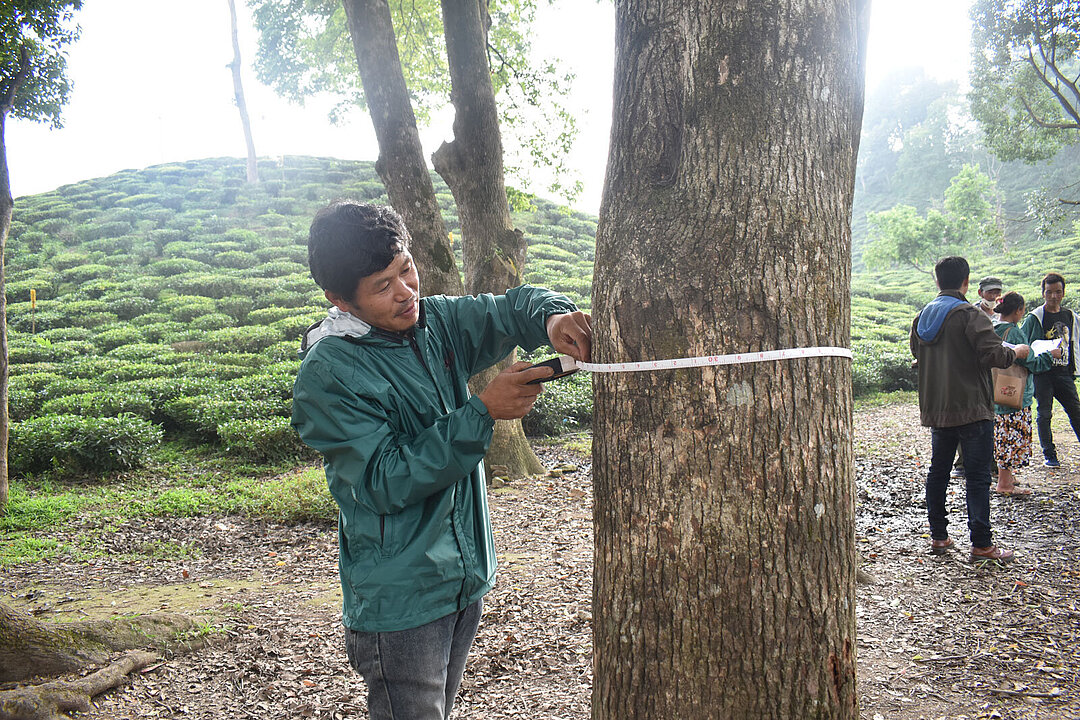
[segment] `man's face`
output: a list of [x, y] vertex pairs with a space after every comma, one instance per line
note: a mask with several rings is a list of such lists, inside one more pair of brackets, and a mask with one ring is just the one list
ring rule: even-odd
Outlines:
[[405, 332], [419, 320], [419, 279], [411, 253], [402, 250], [385, 269], [361, 279], [358, 283], [352, 302], [328, 293], [327, 297], [340, 309], [348, 312], [374, 327], [395, 332]]
[[991, 289], [978, 291], [978, 295], [991, 306], [996, 304], [1002, 293], [1001, 288], [995, 288]]
[[1043, 290], [1043, 296], [1046, 306], [1046, 310], [1053, 312], [1059, 311], [1064, 295], [1064, 284], [1056, 282], [1054, 283], [1045, 283]]

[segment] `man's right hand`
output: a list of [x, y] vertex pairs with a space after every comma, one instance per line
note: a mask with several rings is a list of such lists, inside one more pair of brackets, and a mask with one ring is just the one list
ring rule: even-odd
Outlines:
[[478, 395], [493, 419], [500, 420], [519, 419], [529, 412], [543, 388], [542, 384], [527, 384], [533, 380], [548, 378], [555, 373], [550, 367], [532, 368], [531, 363], [520, 361], [515, 363], [497, 375]]
[[1025, 359], [1029, 356], [1030, 352], [1030, 346], [1026, 344], [1019, 344], [1013, 348], [1016, 358], [1021, 360]]

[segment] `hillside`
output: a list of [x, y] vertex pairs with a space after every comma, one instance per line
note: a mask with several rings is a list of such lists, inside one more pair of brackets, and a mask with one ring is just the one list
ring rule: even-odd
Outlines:
[[[213, 159], [152, 167], [64, 186], [52, 192], [17, 199], [6, 255], [6, 291], [11, 381], [12, 469], [16, 474], [51, 467], [108, 469], [136, 465], [161, 435], [222, 443], [255, 462], [303, 452], [287, 426], [300, 332], [323, 315], [327, 303], [306, 270], [306, 234], [313, 213], [331, 199], [346, 197], [386, 203], [383, 187], [371, 163], [287, 156], [283, 163], [261, 162], [262, 184], [247, 185], [241, 159]], [[591, 290], [595, 220], [537, 199], [529, 211], [517, 213], [514, 220], [531, 242], [525, 280], [561, 290], [587, 309]], [[451, 233], [461, 239], [450, 191], [436, 178], [437, 194]], [[67, 454], [54, 448], [59, 438], [82, 437]], [[89, 438], [110, 435], [105, 447], [89, 448]], [[96, 419], [124, 416], [120, 425]]]

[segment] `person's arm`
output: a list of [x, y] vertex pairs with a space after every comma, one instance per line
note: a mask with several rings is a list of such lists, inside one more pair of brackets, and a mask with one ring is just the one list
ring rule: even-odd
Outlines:
[[[1049, 370], [1052, 365], [1052, 355], [1049, 351], [1038, 355], [1030, 354], [1025, 358], [1016, 360], [1016, 363], [1026, 368], [1033, 373], [1040, 373]], [[1011, 327], [1006, 336], [1006, 341], [1015, 344], [1025, 344], [1029, 342], [1027, 337], [1022, 328], [1018, 327]]]
[[1041, 322], [1035, 315], [1029, 313], [1020, 325], [1020, 330], [1024, 337], [1024, 343], [1030, 345], [1034, 340], [1044, 339], [1044, 333]]
[[918, 350], [920, 341], [917, 335], [917, 327], [919, 319], [917, 314], [912, 323], [909, 335], [909, 348], [912, 355], [917, 361], [918, 358]]
[[431, 426], [410, 437], [400, 432], [375, 394], [359, 394], [347, 386], [343, 378], [331, 368], [317, 363], [303, 366], [294, 387], [292, 423], [306, 444], [324, 455], [329, 485], [344, 484], [355, 501], [372, 512], [383, 514], [394, 513], [452, 485], [471, 472], [483, 458], [491, 441], [494, 420], [479, 397], [470, 398], [464, 405], [436, 419]]
[[1019, 345], [1015, 351], [1002, 345], [1002, 339], [994, 332], [992, 323], [987, 316], [980, 311], [973, 313], [968, 312], [966, 331], [968, 339], [974, 349], [980, 365], [984, 370], [992, 367], [1005, 368], [1009, 367], [1018, 356], [1027, 357], [1027, 345]]
[[509, 290], [502, 296], [484, 295], [446, 299], [446, 305], [451, 324], [448, 329], [461, 351], [463, 367], [472, 375], [502, 360], [518, 345], [528, 351], [550, 342], [545, 321], [551, 316], [574, 313], [577, 309], [573, 302], [564, 296], [542, 288], [524, 285]]

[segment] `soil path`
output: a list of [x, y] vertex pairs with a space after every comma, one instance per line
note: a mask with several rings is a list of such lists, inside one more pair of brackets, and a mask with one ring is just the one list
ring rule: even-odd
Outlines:
[[[1030, 468], [1019, 474], [1022, 483], [1036, 492], [1029, 500], [994, 496], [992, 514], [996, 540], [1017, 550], [1018, 560], [1006, 569], [968, 564], [962, 482], [953, 486], [948, 503], [959, 551], [941, 558], [928, 555], [922, 487], [930, 440], [909, 404], [860, 411], [855, 422], [858, 496], [857, 541], [863, 562], [857, 604], [861, 714], [867, 720], [938, 718], [1080, 718], [1080, 481], [1080, 449], [1064, 426], [1063, 469]], [[365, 718], [362, 682], [349, 670], [343, 651], [336, 569], [336, 532], [332, 525], [282, 526], [231, 518], [135, 521], [117, 529], [79, 528], [97, 537], [110, 558], [144, 558], [136, 561], [105, 559], [90, 566], [56, 561], [8, 568], [0, 579], [4, 597], [48, 620], [143, 612], [160, 608], [191, 613], [204, 622], [211, 641], [201, 653], [170, 659], [133, 679], [130, 685], [97, 698], [96, 711], [78, 717], [100, 719], [141, 718]], [[586, 457], [540, 448], [549, 476], [492, 491], [492, 513], [500, 559], [499, 585], [489, 596], [454, 718], [581, 720], [589, 717], [592, 544], [590, 463]], [[182, 549], [180, 558], [146, 559], [163, 542]]]

